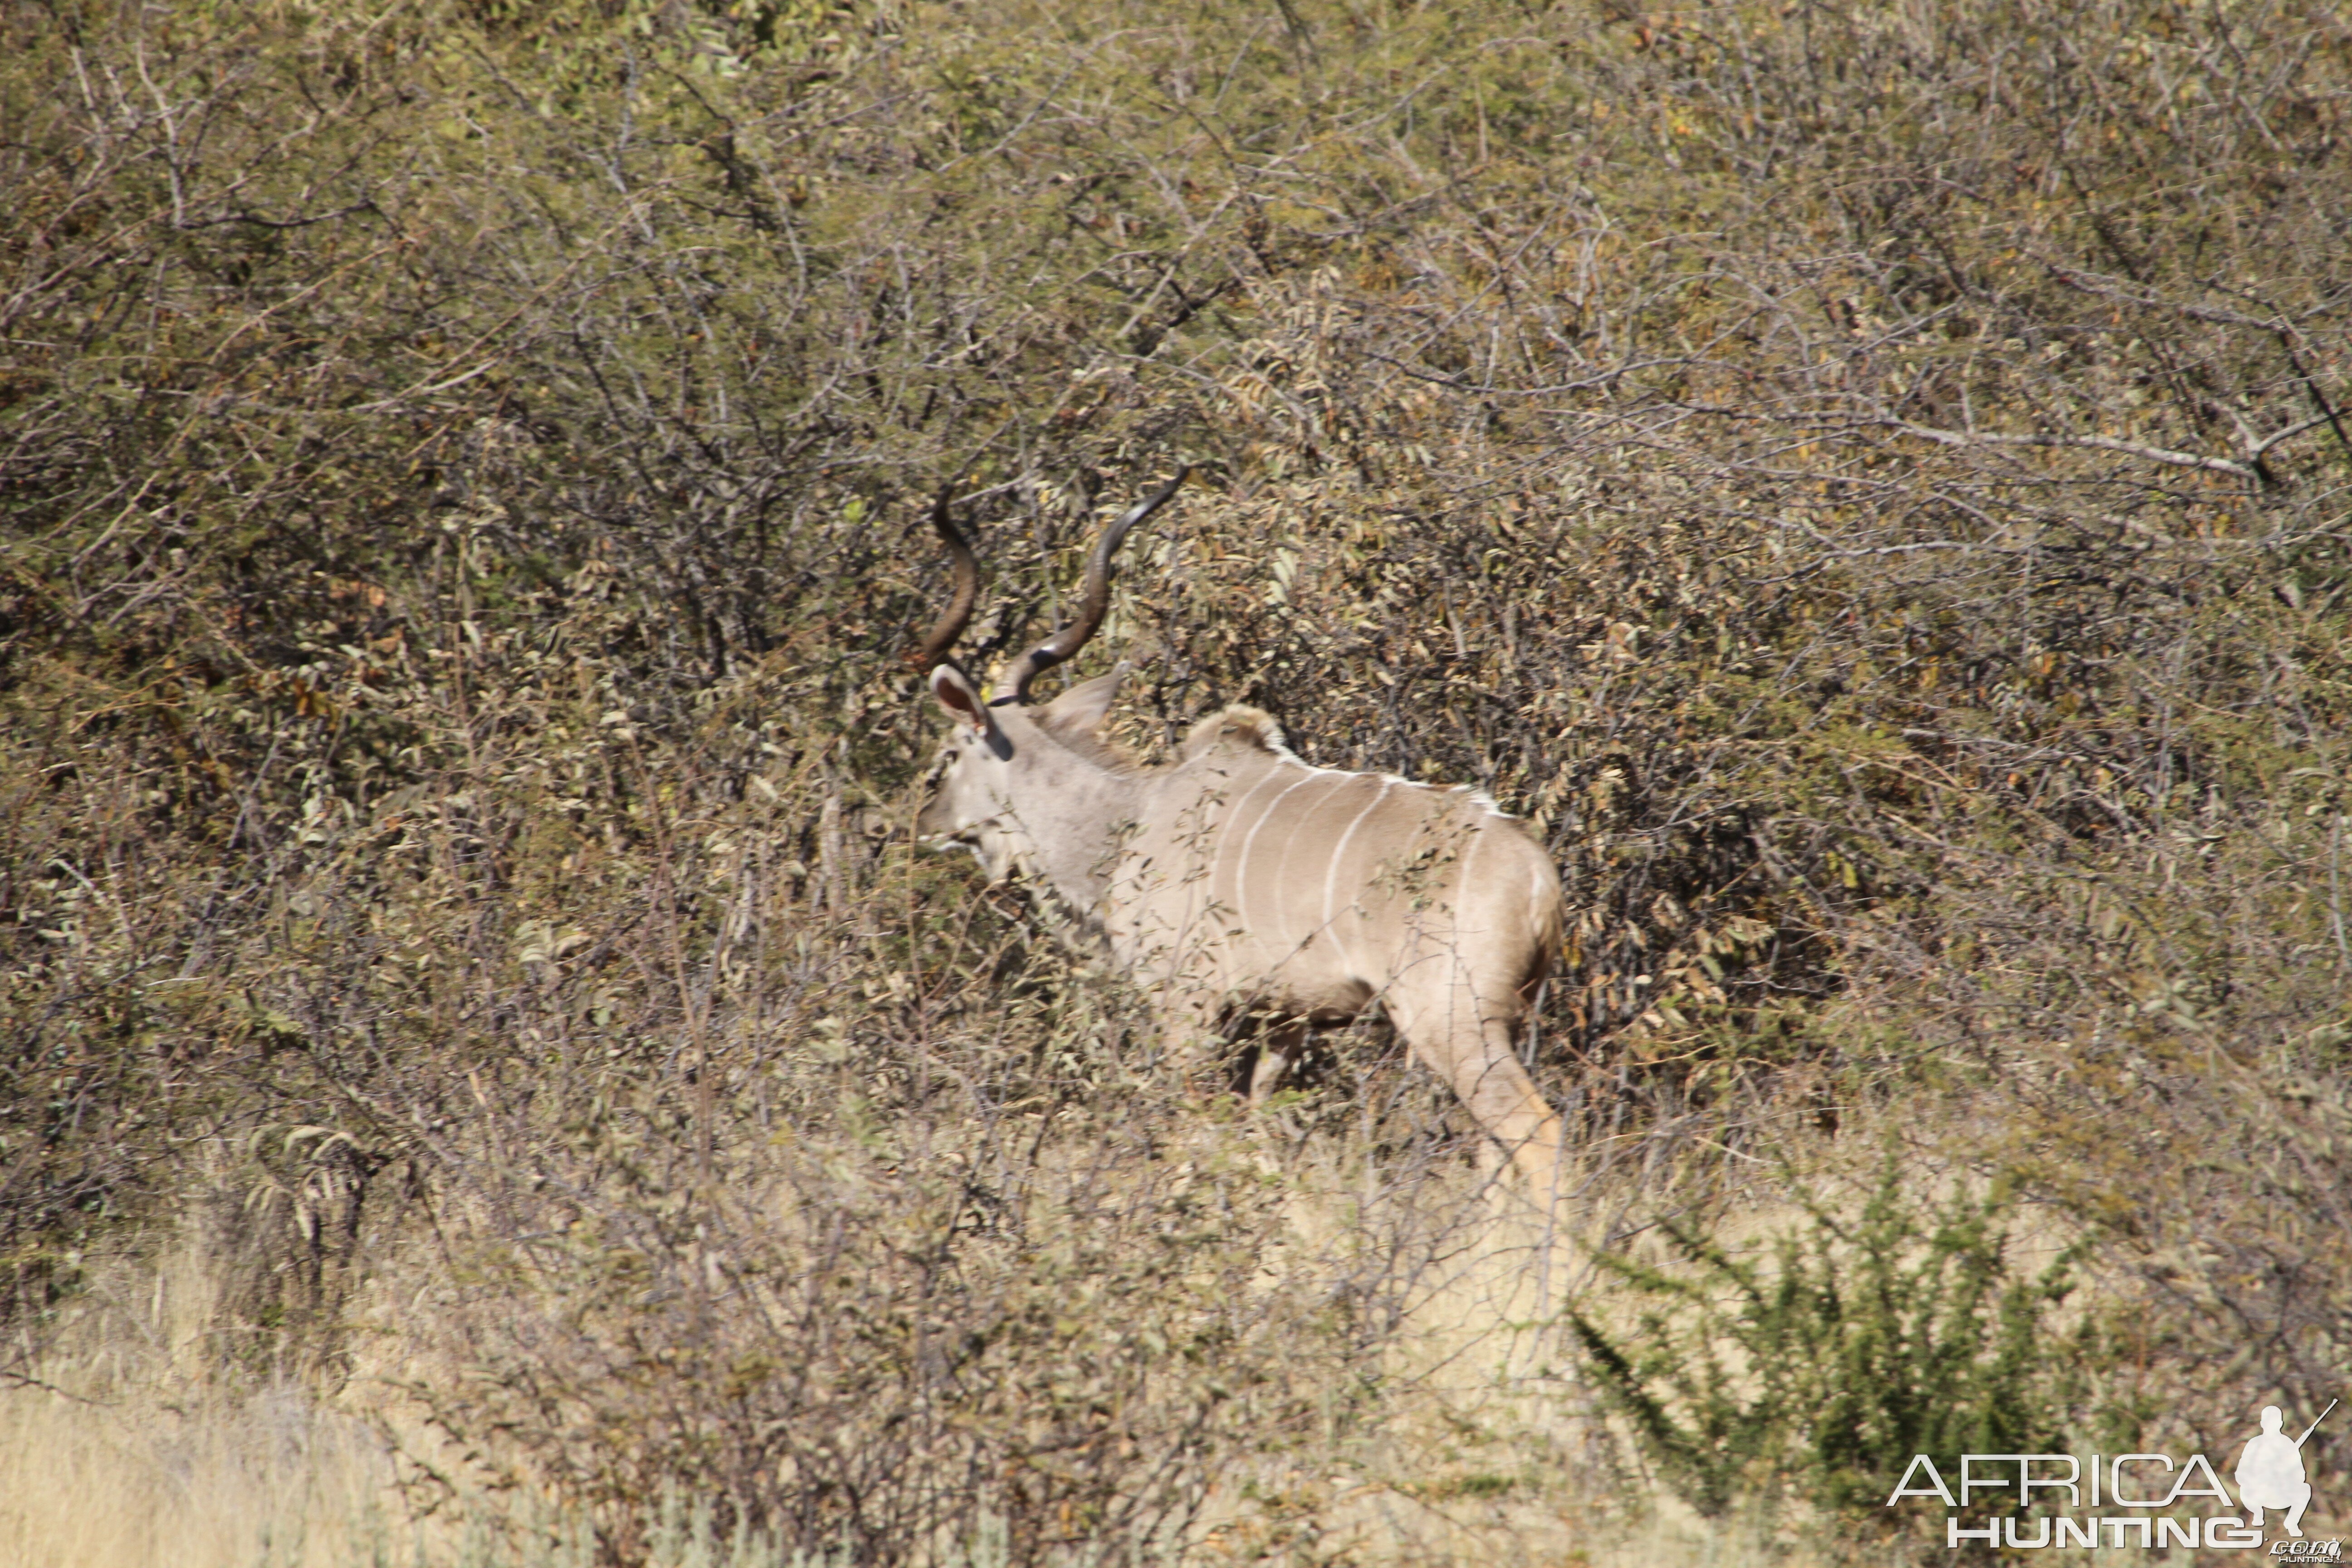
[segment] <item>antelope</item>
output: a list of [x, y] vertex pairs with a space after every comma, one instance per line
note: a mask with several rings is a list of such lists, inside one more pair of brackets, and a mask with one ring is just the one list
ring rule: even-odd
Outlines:
[[1273, 1015], [1250, 1079], [1253, 1101], [1274, 1091], [1315, 1026], [1345, 1022], [1378, 1001], [1414, 1057], [1445, 1081], [1544, 1200], [1553, 1193], [1561, 1155], [1562, 1125], [1517, 1059], [1512, 1040], [1562, 935], [1562, 900], [1555, 866], [1520, 825], [1475, 791], [1314, 766], [1292, 752], [1274, 719], [1254, 707], [1231, 705], [1198, 722], [1168, 764], [1145, 766], [1101, 737], [1120, 671], [1079, 682], [1040, 704], [1030, 689], [1041, 672], [1068, 660], [1093, 637], [1108, 608], [1112, 559], [1127, 534], [1175, 494], [1185, 469], [1106, 529], [1088, 557], [1075, 618], [1009, 664], [985, 690], [947, 655], [971, 615], [979, 563], [940, 494], [931, 520], [953, 563], [951, 600], [909, 658], [953, 723], [935, 789], [917, 820], [926, 841], [971, 848], [993, 883], [1019, 871], [1043, 878], [1145, 993], [1168, 1045], [1180, 1050], [1244, 1012]]

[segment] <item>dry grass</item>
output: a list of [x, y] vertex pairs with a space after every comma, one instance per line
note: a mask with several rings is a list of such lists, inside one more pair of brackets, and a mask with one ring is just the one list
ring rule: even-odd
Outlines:
[[[240, 1267], [236, 1248], [197, 1228], [150, 1265], [108, 1265], [52, 1331], [30, 1376], [0, 1398], [0, 1553], [7, 1562], [90, 1568], [280, 1568], [365, 1563], [477, 1568], [567, 1568], [596, 1560], [594, 1520], [544, 1495], [456, 1484], [472, 1461], [435, 1425], [418, 1387], [467, 1376], [468, 1334], [446, 1314], [439, 1268], [387, 1265], [351, 1307], [353, 1352], [333, 1390], [314, 1376], [224, 1381], [217, 1336]], [[1607, 1474], [1606, 1450], [1547, 1328], [1576, 1249], [1561, 1233], [1465, 1173], [1449, 1193], [1434, 1193], [1402, 1331], [1386, 1338], [1382, 1426], [1223, 1475], [1191, 1531], [1194, 1551], [1207, 1561], [1252, 1561], [1289, 1550], [1370, 1562], [1499, 1561], [1609, 1563], [1643, 1557], [1659, 1541], [1644, 1510], [1570, 1476]], [[798, 1556], [762, 1535], [739, 1539], [674, 1499], [656, 1510], [640, 1547], [648, 1568], [746, 1568], [837, 1561], [826, 1551]], [[1366, 1174], [1316, 1168], [1287, 1161], [1279, 1223], [1286, 1246], [1313, 1251], [1362, 1246], [1354, 1218]], [[1001, 1521], [939, 1549], [944, 1568], [993, 1568], [1008, 1559]], [[1255, 1163], [1284, 1164], [1279, 1147], [1260, 1145]]]
[[0, 1470], [6, 1478], [8, 1505], [0, 1514], [0, 1552], [29, 1568], [248, 1568], [262, 1563], [323, 1565], [363, 1562], [387, 1541], [385, 1509], [398, 1502], [383, 1486], [388, 1462], [363, 1432], [347, 1432], [316, 1410], [307, 1390], [236, 1402], [172, 1403], [153, 1389], [140, 1389], [104, 1407], [81, 1406], [59, 1395], [13, 1391], [0, 1408]]
[[227, 1389], [217, 1381], [223, 1259], [196, 1237], [187, 1237], [154, 1267], [108, 1266], [54, 1331], [26, 1380], [0, 1395], [0, 1560], [39, 1568], [320, 1568], [404, 1560], [398, 1548], [411, 1538], [392, 1460], [375, 1426], [348, 1406], [323, 1400], [315, 1384], [289, 1377]]

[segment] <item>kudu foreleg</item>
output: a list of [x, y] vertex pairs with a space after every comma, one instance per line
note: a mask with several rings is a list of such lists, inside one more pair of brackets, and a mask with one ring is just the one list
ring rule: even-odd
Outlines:
[[1253, 1106], [1261, 1106], [1282, 1088], [1283, 1080], [1303, 1056], [1309, 1037], [1310, 1026], [1306, 1018], [1288, 1018], [1265, 1024], [1259, 1034], [1250, 1078], [1249, 1097]]

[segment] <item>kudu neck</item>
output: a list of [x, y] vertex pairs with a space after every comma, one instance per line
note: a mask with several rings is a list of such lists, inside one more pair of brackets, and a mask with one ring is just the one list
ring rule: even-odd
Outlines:
[[1014, 767], [1015, 805], [1034, 845], [1033, 864], [1063, 898], [1080, 910], [1092, 910], [1107, 889], [1120, 828], [1134, 818], [1142, 782], [1136, 776], [1109, 767], [1063, 744], [1040, 730], [1028, 745], [1018, 748]]

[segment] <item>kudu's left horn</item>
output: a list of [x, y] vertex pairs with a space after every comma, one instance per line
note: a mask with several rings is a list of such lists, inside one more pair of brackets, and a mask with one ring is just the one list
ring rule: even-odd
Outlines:
[[931, 512], [932, 524], [951, 554], [955, 585], [949, 604], [920, 644], [907, 655], [907, 662], [925, 674], [940, 662], [970, 621], [978, 591], [979, 572], [976, 555], [951, 519], [950, 502], [953, 481], [939, 492]]

